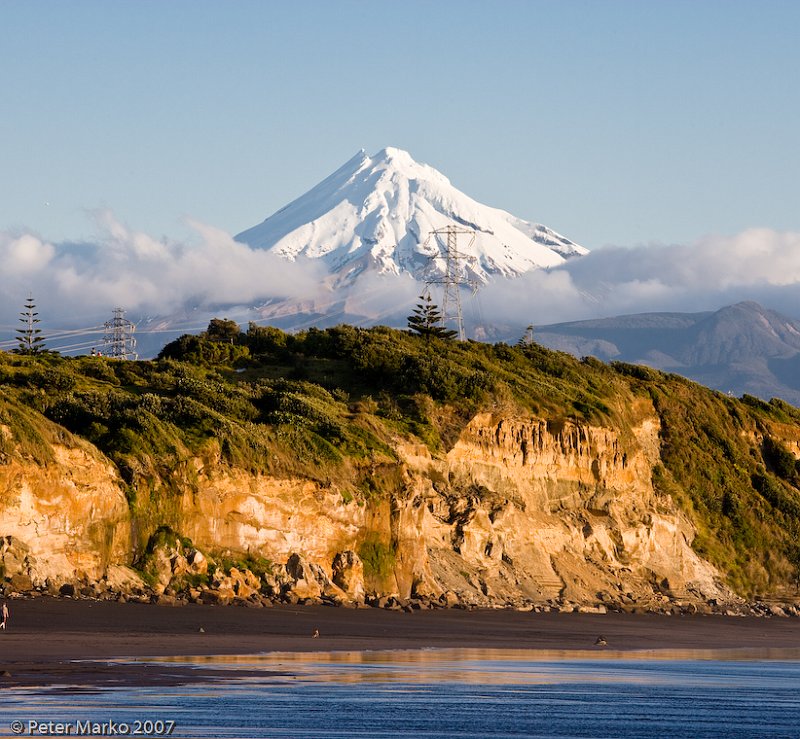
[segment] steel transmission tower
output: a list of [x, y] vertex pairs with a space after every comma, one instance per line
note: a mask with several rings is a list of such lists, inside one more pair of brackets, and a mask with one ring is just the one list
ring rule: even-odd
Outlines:
[[460, 287], [464, 285], [475, 289], [475, 285], [467, 279], [462, 263], [469, 256], [458, 251], [457, 242], [459, 235], [467, 235], [471, 236], [467, 249], [475, 242], [475, 232], [469, 229], [452, 226], [448, 226], [430, 232], [424, 246], [428, 244], [432, 236], [436, 241], [440, 253], [431, 258], [435, 259], [444, 252], [445, 264], [444, 275], [440, 278], [433, 278], [426, 281], [426, 285], [441, 284], [443, 288], [442, 303], [442, 321], [446, 327], [448, 322], [455, 323], [459, 341], [464, 341], [466, 337], [464, 327], [460, 293]]
[[135, 324], [124, 318], [124, 309], [116, 308], [112, 319], [104, 323], [105, 330], [104, 339], [105, 355], [113, 358], [137, 360], [138, 355], [135, 351], [136, 341], [133, 335]]

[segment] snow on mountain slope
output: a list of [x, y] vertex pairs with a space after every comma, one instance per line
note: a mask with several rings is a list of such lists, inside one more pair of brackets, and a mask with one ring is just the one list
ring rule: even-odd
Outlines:
[[370, 158], [363, 150], [311, 190], [254, 227], [234, 237], [250, 246], [271, 250], [292, 261], [302, 257], [323, 260], [337, 287], [349, 286], [365, 271], [386, 275], [407, 273], [420, 280], [444, 274], [445, 264], [441, 248], [430, 232], [451, 226], [476, 232], [473, 244], [469, 235], [458, 235], [458, 249], [464, 255], [463, 278], [485, 284], [494, 275], [513, 277], [533, 269], [559, 266], [567, 258], [585, 254], [589, 251], [543, 226], [518, 219], [505, 211], [482, 205], [453, 187], [445, 176], [432, 167], [415, 162], [407, 152], [388, 147]]

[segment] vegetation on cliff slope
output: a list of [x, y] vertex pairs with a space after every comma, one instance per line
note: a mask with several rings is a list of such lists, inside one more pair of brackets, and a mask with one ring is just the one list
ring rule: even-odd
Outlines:
[[166, 346], [156, 361], [125, 362], [96, 357], [20, 356], [0, 353], [0, 432], [0, 454], [21, 454], [46, 465], [51, 444], [74, 435], [93, 443], [115, 463], [128, 487], [131, 504], [145, 530], [170, 523], [170, 496], [193, 483], [197, 460], [278, 476], [302, 476], [335, 486], [346, 496], [386, 495], [395, 487], [393, 438], [418, 437], [435, 453], [446, 451], [469, 419], [479, 410], [552, 419], [566, 418], [614, 428], [626, 439], [645, 413], [655, 410], [661, 421], [662, 460], [652, 473], [657, 491], [671, 495], [691, 517], [699, 532], [694, 548], [726, 572], [731, 584], [741, 593], [769, 592], [795, 583], [800, 563], [800, 468], [788, 447], [800, 440], [800, 411], [780, 402], [730, 398], [677, 377], [636, 366], [577, 359], [533, 344], [520, 347], [424, 338], [382, 327], [363, 329], [346, 326], [290, 334], [253, 324], [243, 333], [232, 321], [216, 320], [201, 336], [185, 336]]

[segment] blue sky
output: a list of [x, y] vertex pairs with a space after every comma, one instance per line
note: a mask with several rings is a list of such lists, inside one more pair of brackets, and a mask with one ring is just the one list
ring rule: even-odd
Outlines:
[[372, 153], [390, 144], [441, 170], [458, 187], [480, 201], [548, 225], [592, 249], [611, 244], [689, 243], [708, 234], [732, 235], [751, 227], [800, 231], [800, 96], [798, 92], [800, 2], [726, 0], [495, 2], [405, 0], [401, 2], [94, 2], [0, 1], [0, 231], [33, 232], [50, 241], [90, 238], [95, 227], [86, 212], [109, 207], [122, 222], [158, 238], [182, 236], [186, 216], [234, 233], [254, 225], [322, 179], [362, 147]]

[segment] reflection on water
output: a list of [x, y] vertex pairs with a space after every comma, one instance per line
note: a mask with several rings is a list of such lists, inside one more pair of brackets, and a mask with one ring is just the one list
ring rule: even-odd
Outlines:
[[[672, 671], [661, 662], [800, 661], [800, 649], [656, 650], [627, 651], [613, 650], [522, 650], [469, 648], [465, 649], [445, 649], [267, 653], [258, 655], [245, 655], [174, 657], [157, 660], [165, 663], [193, 666], [212, 666], [218, 669], [263, 671], [275, 681], [302, 681], [320, 683], [426, 683], [449, 682], [498, 685], [625, 681], [656, 683], [671, 679]], [[624, 664], [653, 663], [659, 666], [651, 671], [638, 668], [626, 670]], [[608, 662], [619, 663], [610, 671]]]
[[98, 721], [175, 720], [174, 737], [391, 737], [412, 734], [427, 737], [628, 737], [797, 737], [797, 717], [800, 713], [800, 650], [753, 650], [648, 652], [578, 651], [446, 650], [282, 653], [243, 656], [174, 658], [153, 662], [174, 669], [223, 671], [223, 676], [213, 682], [180, 686], [101, 689], [90, 695], [63, 695], [52, 689], [6, 689], [0, 697], [5, 727], [13, 720]]
[[409, 663], [420, 665], [444, 661], [471, 661], [548, 662], [600, 660], [653, 661], [800, 661], [800, 647], [794, 648], [682, 649], [618, 650], [599, 648], [588, 650], [464, 648], [400, 650], [352, 650], [308, 652], [272, 652], [253, 655], [210, 655], [183, 657], [162, 657], [145, 660], [153, 662], [224, 665], [232, 664], [319, 663], [348, 663], [352, 664]]

